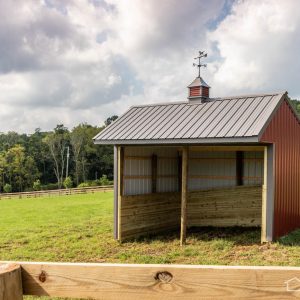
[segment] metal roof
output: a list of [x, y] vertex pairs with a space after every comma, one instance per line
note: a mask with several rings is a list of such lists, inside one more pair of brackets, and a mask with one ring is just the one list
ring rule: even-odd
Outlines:
[[201, 78], [203, 77], [196, 77], [194, 81], [188, 86], [189, 88], [192, 87], [198, 86], [202, 86], [210, 88], [210, 86]]
[[263, 131], [279, 105], [283, 100], [286, 93], [272, 93], [274, 94], [253, 95], [234, 97], [216, 98], [203, 103], [183, 102], [133, 106], [124, 114], [109, 126], [99, 133], [94, 139], [95, 143], [100, 144], [159, 144], [208, 143], [258, 142], [258, 137]]

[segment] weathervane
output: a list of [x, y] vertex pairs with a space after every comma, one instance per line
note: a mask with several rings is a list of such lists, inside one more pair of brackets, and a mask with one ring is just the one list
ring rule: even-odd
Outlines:
[[205, 64], [201, 64], [201, 58], [206, 57], [207, 57], [207, 53], [206, 53], [203, 51], [199, 51], [199, 56], [194, 58], [196, 60], [198, 60], [198, 64], [194, 63], [193, 62], [193, 66], [197, 66], [199, 70], [199, 74], [198, 76], [200, 79], [200, 71], [201, 67], [206, 67], [207, 65]]

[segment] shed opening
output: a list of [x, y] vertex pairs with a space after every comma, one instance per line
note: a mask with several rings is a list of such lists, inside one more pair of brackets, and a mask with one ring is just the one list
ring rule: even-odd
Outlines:
[[[199, 147], [190, 147], [188, 154], [186, 225], [188, 227], [214, 226], [219, 227], [241, 226], [246, 227], [262, 226], [262, 189], [264, 178], [264, 152], [260, 150], [244, 150], [222, 147], [222, 150], [212, 151]], [[118, 197], [117, 217], [118, 227], [117, 238], [121, 241], [151, 234], [156, 234], [180, 229], [182, 215], [181, 211], [182, 161], [182, 153], [180, 147], [172, 146], [124, 146], [119, 161], [120, 171], [118, 181], [121, 188]]]

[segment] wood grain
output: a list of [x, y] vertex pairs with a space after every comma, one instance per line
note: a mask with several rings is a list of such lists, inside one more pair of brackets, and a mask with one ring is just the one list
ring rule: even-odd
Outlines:
[[26, 295], [68, 297], [102, 299], [120, 299], [124, 300], [141, 299], [146, 300], [167, 299], [219, 299], [223, 300], [228, 299], [295, 299], [300, 298], [300, 291], [287, 291], [287, 281], [294, 278], [300, 278], [300, 267], [264, 267], [232, 266], [208, 266], [174, 265], [99, 264], [65, 263], [33, 263], [21, 262], [24, 293]]
[[153, 194], [127, 196], [122, 196], [121, 201], [122, 205], [120, 213], [120, 221], [121, 239], [122, 241], [148, 234], [163, 232], [173, 229], [179, 228], [180, 222], [180, 197], [179, 193], [155, 193]]
[[196, 226], [217, 226], [221, 227], [234, 226], [261, 226], [262, 194], [262, 188], [259, 186], [239, 186], [237, 187], [227, 188], [203, 191], [192, 191], [188, 193], [187, 212], [187, 223], [189, 227]]
[[266, 220], [267, 218], [267, 191], [268, 191], [267, 187], [268, 167], [268, 155], [267, 146], [265, 146], [264, 155], [264, 175], [262, 191], [262, 207], [261, 212], [262, 216], [261, 227], [261, 243], [267, 242]]
[[181, 218], [180, 239], [180, 244], [181, 246], [185, 244], [186, 242], [186, 238], [187, 218], [187, 208], [188, 188], [188, 147], [184, 147], [182, 151], [182, 177], [181, 198]]
[[20, 265], [13, 263], [5, 263], [1, 264], [0, 262], [0, 300], [22, 300], [23, 298], [22, 283], [21, 274], [21, 270]]

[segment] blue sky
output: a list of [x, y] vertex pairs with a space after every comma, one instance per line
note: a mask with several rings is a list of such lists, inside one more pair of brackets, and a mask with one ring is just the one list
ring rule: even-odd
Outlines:
[[300, 98], [299, 79], [300, 62], [297, 58], [300, 51], [300, 0], [249, 0], [245, 1], [223, 0], [189, 0], [185, 1], [171, 0], [85, 0], [48, 0], [0, 1], [0, 109], [1, 131], [33, 132], [36, 127], [49, 131], [61, 122], [70, 128], [83, 121], [100, 126], [109, 115], [122, 113], [130, 106], [135, 104], [186, 100], [187, 86], [197, 74], [197, 70], [191, 66], [198, 50], [206, 50], [208, 67], [201, 73], [212, 88], [211, 95], [217, 97], [287, 90], [292, 98]]

